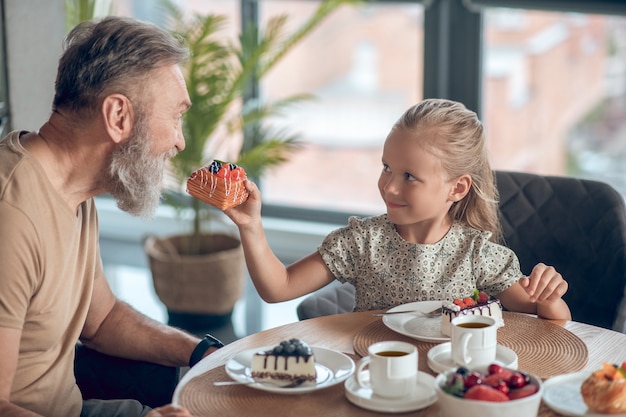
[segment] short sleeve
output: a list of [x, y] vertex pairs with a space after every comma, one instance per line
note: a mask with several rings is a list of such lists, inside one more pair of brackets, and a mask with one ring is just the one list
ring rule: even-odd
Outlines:
[[474, 258], [474, 273], [477, 278], [477, 288], [487, 293], [495, 296], [507, 289], [520, 279], [522, 276], [518, 258], [512, 250], [504, 246], [488, 241], [484, 241], [483, 245], [477, 247], [478, 253]]
[[37, 234], [32, 224], [20, 210], [4, 202], [0, 202], [0, 236], [3, 236], [0, 240], [0, 275], [0, 326], [10, 328], [22, 329], [30, 299], [36, 291], [41, 273], [40, 269], [41, 265], [37, 258], [38, 251], [36, 247], [38, 240]]

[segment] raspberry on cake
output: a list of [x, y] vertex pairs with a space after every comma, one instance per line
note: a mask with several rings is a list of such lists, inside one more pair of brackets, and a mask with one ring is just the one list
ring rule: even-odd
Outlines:
[[294, 338], [289, 340], [283, 341], [278, 345], [274, 346], [271, 350], [257, 352], [252, 356], [251, 375], [255, 380], [264, 381], [269, 381], [281, 383], [288, 383], [296, 381], [315, 382], [316, 378], [315, 359], [311, 347], [303, 341]]
[[207, 166], [194, 171], [187, 180], [187, 192], [194, 197], [223, 210], [233, 207], [242, 203], [247, 199], [249, 194], [245, 186], [246, 174], [243, 168], [231, 163], [214, 160]]
[[456, 299], [452, 302], [447, 302], [442, 305], [441, 328], [441, 333], [446, 336], [451, 336], [451, 321], [458, 316], [471, 314], [476, 315], [480, 315], [492, 317], [496, 322], [497, 327], [505, 326], [502, 315], [502, 306], [499, 300], [481, 291], [475, 290], [471, 297], [466, 297], [462, 299]]

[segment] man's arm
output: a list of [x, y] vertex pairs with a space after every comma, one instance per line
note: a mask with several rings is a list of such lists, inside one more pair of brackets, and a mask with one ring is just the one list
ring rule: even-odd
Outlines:
[[4, 327], [0, 327], [0, 416], [27, 417], [41, 417], [40, 415], [27, 410], [10, 403], [9, 399], [14, 378], [17, 367], [18, 354], [21, 335], [21, 330], [8, 328]]
[[[196, 337], [147, 317], [115, 297], [111, 290], [105, 277], [101, 276], [95, 279], [92, 300], [85, 325], [81, 335], [81, 341], [90, 348], [114, 356], [151, 362], [169, 366], [187, 366], [191, 355], [200, 340]], [[211, 348], [206, 354], [210, 353], [216, 349]]]

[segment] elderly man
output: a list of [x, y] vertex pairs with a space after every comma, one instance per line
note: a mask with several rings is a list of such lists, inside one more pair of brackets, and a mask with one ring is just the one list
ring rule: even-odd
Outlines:
[[135, 215], [148, 216], [153, 214], [159, 202], [165, 162], [185, 147], [180, 117], [191, 105], [181, 68], [189, 53], [176, 38], [152, 25], [130, 19], [110, 17], [102, 20], [82, 23], [72, 30], [65, 41], [65, 51], [60, 60], [51, 117], [37, 132], [14, 131], [0, 142], [0, 333], [0, 415], [64, 417], [93, 416], [142, 416], [189, 415], [187, 411], [171, 406], [151, 411], [135, 401], [83, 401], [73, 375], [74, 347], [77, 340], [96, 350], [110, 355], [174, 366], [184, 366], [199, 359], [222, 345], [216, 340], [203, 340], [145, 317], [113, 295], [103, 271], [99, 249], [97, 214], [93, 196], [110, 192], [121, 209]]

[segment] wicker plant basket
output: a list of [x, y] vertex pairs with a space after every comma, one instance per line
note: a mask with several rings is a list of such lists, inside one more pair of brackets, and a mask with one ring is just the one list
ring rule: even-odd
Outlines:
[[144, 241], [144, 248], [147, 254], [152, 274], [154, 287], [157, 295], [170, 312], [223, 315], [231, 312], [235, 304], [242, 295], [245, 286], [243, 252], [238, 238], [224, 234], [207, 234], [202, 237], [202, 248], [205, 255], [181, 256], [179, 248], [184, 247], [187, 238], [185, 234], [160, 238], [149, 235]]

